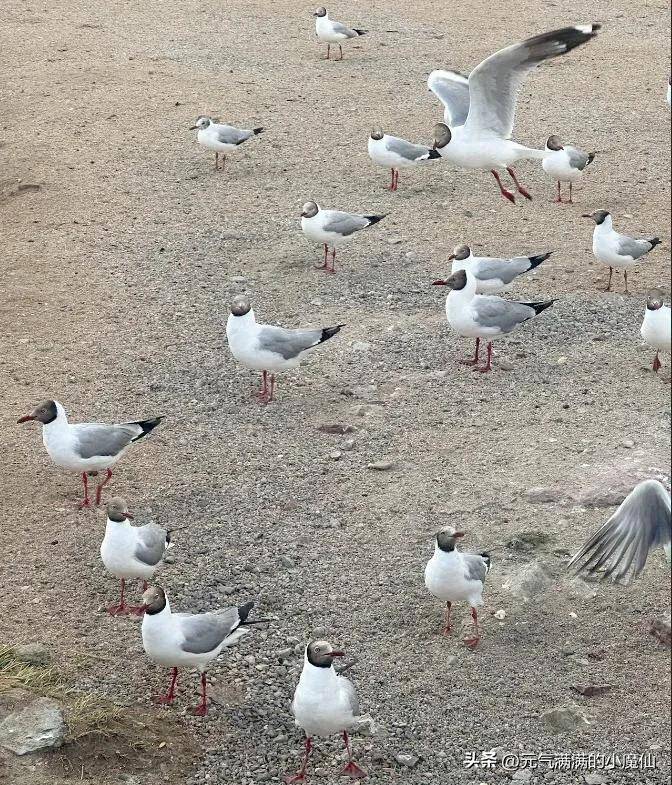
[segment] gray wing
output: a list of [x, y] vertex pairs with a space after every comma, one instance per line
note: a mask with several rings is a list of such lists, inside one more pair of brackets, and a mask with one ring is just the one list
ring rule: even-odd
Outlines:
[[238, 145], [254, 136], [253, 131], [240, 129], [222, 124], [216, 127], [217, 140], [225, 144]]
[[628, 584], [640, 574], [645, 565], [649, 551], [657, 547], [664, 547], [669, 555], [672, 525], [670, 496], [662, 484], [654, 480], [647, 480], [637, 485], [622, 503], [620, 507], [598, 531], [592, 535], [570, 562], [569, 567], [577, 573], [597, 574], [604, 579], [610, 578], [615, 582]]
[[258, 335], [259, 349], [281, 355], [286, 360], [293, 359], [308, 349], [317, 345], [321, 342], [323, 333], [322, 329], [302, 330], [292, 330], [279, 327], [266, 325], [261, 328]]
[[420, 145], [416, 145], [396, 137], [388, 137], [386, 144], [387, 148], [391, 151], [403, 158], [413, 161], [421, 160], [428, 157], [429, 153], [429, 148]]
[[361, 215], [352, 214], [341, 211], [328, 211], [328, 215], [327, 220], [322, 227], [325, 231], [338, 233], [344, 236], [348, 236], [370, 225], [370, 220]]
[[342, 686], [347, 695], [351, 711], [354, 717], [360, 716], [361, 713], [360, 704], [354, 685], [345, 677], [341, 676], [342, 682]]
[[466, 563], [467, 571], [466, 576], [467, 580], [478, 581], [484, 583], [488, 570], [487, 565], [482, 556], [475, 554], [462, 554], [463, 557]]
[[116, 456], [144, 431], [137, 424], [126, 424], [114, 425], [98, 423], [80, 423], [73, 426], [77, 440], [77, 446], [76, 450], [80, 457], [86, 459], [101, 456]]
[[499, 279], [505, 284], [511, 283], [516, 277], [530, 269], [530, 262], [528, 258], [521, 257], [517, 257], [509, 260], [499, 259], [483, 259], [470, 266], [469, 269], [477, 279], [484, 281], [494, 279]]
[[531, 306], [521, 303], [509, 301], [493, 296], [479, 296], [472, 302], [471, 307], [477, 321], [481, 326], [486, 327], [498, 328], [504, 333], [510, 332], [519, 324], [535, 316], [535, 310]]
[[180, 645], [184, 651], [196, 654], [203, 654], [213, 651], [241, 624], [237, 607], [232, 607], [217, 613], [208, 613], [180, 618], [180, 626], [184, 636], [184, 642]]
[[435, 70], [430, 73], [427, 81], [428, 89], [434, 93], [444, 106], [444, 119], [447, 125], [454, 127], [464, 125], [468, 116], [470, 101], [468, 77], [454, 71], [440, 70]]
[[483, 61], [469, 76], [470, 102], [469, 112], [464, 128], [473, 136], [494, 135], [508, 139], [513, 131], [518, 91], [527, 74], [545, 60], [559, 56], [586, 42], [595, 35], [599, 25], [587, 25], [565, 28], [533, 37], [500, 50]]
[[586, 153], [574, 147], [564, 147], [568, 155], [570, 165], [575, 169], [584, 170], [590, 161], [590, 156]]
[[624, 256], [629, 256], [634, 259], [638, 259], [650, 251], [655, 246], [648, 240], [631, 238], [620, 234], [617, 243], [617, 254]]
[[351, 29], [341, 23], [337, 22], [332, 22], [332, 28], [334, 33], [338, 34], [345, 35], [349, 38], [358, 37], [359, 34], [353, 29]]
[[169, 536], [165, 530], [155, 524], [151, 523], [136, 529], [138, 538], [138, 542], [135, 551], [135, 558], [147, 565], [152, 566], [156, 566], [162, 559], [169, 542]]

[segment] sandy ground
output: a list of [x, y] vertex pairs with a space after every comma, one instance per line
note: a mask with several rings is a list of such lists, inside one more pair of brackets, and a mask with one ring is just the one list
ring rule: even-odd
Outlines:
[[[138, 519], [175, 527], [175, 563], [161, 576], [176, 608], [198, 610], [254, 598], [272, 623], [256, 630], [212, 669], [214, 705], [206, 720], [183, 719], [202, 751], [193, 762], [170, 737], [167, 749], [184, 782], [250, 785], [279, 778], [296, 767], [301, 741], [287, 709], [303, 659], [277, 653], [304, 644], [318, 628], [359, 660], [350, 674], [381, 731], [354, 744], [372, 784], [508, 782], [510, 773], [463, 767], [465, 753], [487, 751], [657, 753], [657, 771], [601, 772], [605, 783], [669, 782], [669, 654], [645, 634], [645, 622], [670, 610], [666, 567], [657, 557], [631, 589], [576, 587], [565, 577], [566, 558], [612, 509], [531, 503], [525, 491], [536, 486], [588, 487], [633, 484], [639, 476], [669, 476], [669, 357], [658, 378], [649, 371], [653, 353], [639, 344], [646, 289], [660, 284], [669, 292], [669, 112], [663, 98], [669, 69], [668, 10], [664, 2], [593, 2], [552, 2], [464, 3], [345, 3], [332, 14], [371, 32], [347, 50], [343, 63], [323, 62], [307, 3], [129, 2], [36, 4], [8, 0], [1, 24], [2, 120], [0, 191], [5, 273], [2, 277], [2, 610], [0, 641], [44, 641], [80, 687], [131, 704], [147, 705], [165, 678], [143, 655], [137, 623], [104, 615], [117, 588], [98, 563], [103, 513], [77, 513], [78, 480], [51, 467], [35, 427], [14, 424], [40, 399], [56, 396], [76, 419], [116, 420], [163, 414], [166, 423], [121, 463], [112, 488], [127, 498]], [[370, 163], [365, 144], [371, 125], [425, 143], [442, 112], [424, 82], [435, 66], [468, 71], [494, 49], [536, 32], [595, 19], [605, 27], [594, 43], [536, 72], [522, 91], [515, 138], [538, 147], [552, 131], [598, 155], [570, 206], [552, 205], [553, 185], [533, 161], [519, 168], [536, 200], [512, 206], [500, 198], [491, 176], [438, 166], [402, 175], [396, 195], [382, 190], [389, 174]], [[495, 347], [509, 366], [484, 377], [456, 364], [472, 345], [450, 333], [443, 312], [443, 292], [428, 284], [447, 270], [446, 256], [459, 240], [491, 254], [555, 251], [547, 263], [517, 286], [515, 297], [559, 300], [552, 309]], [[288, 326], [348, 324], [300, 373], [281, 378], [277, 402], [264, 409], [250, 397], [256, 378], [235, 366], [227, 350], [224, 327], [232, 294], [249, 291], [259, 318]], [[441, 608], [426, 594], [421, 576], [437, 528], [449, 521], [469, 531], [464, 547], [493, 552], [481, 649], [474, 653], [438, 635]], [[581, 212], [609, 208], [623, 231], [663, 237], [663, 243], [631, 276], [632, 297], [599, 292], [606, 277], [590, 253], [592, 227]], [[390, 215], [344, 250], [336, 277], [313, 270], [321, 255], [298, 232], [299, 206], [310, 197], [328, 206]], [[221, 175], [187, 129], [201, 112], [267, 131], [235, 154]], [[141, 775], [121, 757], [102, 770], [85, 760], [77, 781], [152, 785], [166, 780], [158, 769]], [[525, 605], [501, 588], [528, 561], [544, 564], [554, 582], [547, 592]], [[580, 733], [552, 735], [539, 713], [570, 702], [580, 704], [592, 723]], [[313, 782], [336, 783], [342, 757], [337, 739], [320, 742]], [[529, 782], [583, 783], [585, 771], [551, 773], [542, 767]], [[507, 545], [520, 531], [547, 534], [546, 542], [526, 553]], [[177, 715], [195, 699], [195, 676], [185, 674], [178, 704]], [[586, 682], [612, 686], [605, 696], [580, 698], [572, 687]], [[319, 425], [352, 425], [346, 436], [325, 434]], [[420, 758], [412, 770], [394, 762], [398, 752]], [[366, 469], [375, 460], [394, 463], [389, 472]], [[508, 614], [501, 624], [490, 614], [501, 607]]]

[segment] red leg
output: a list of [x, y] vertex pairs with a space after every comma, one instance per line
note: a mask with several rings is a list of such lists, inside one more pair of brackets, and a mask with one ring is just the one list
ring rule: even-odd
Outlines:
[[474, 633], [472, 637], [468, 637], [463, 640], [466, 646], [472, 649], [475, 649], [480, 641], [480, 631], [478, 622], [478, 618], [476, 609], [472, 607], [471, 611], [471, 615], [473, 620], [474, 626]]
[[604, 291], [606, 292], [610, 292], [611, 290], [612, 279], [613, 273], [613, 269], [611, 266], [609, 269], [609, 275], [607, 287]]
[[326, 270], [328, 266], [328, 246], [325, 242], [323, 245], [324, 249], [324, 256], [322, 265], [320, 265], [316, 266], [316, 269], [324, 269]]
[[657, 351], [653, 361], [652, 368], [655, 373], [659, 372], [658, 371], [662, 366], [662, 364], [659, 359], [659, 352]]
[[561, 194], [561, 182], [557, 180], [557, 197], [555, 200], [556, 203], [561, 203], [563, 202]]
[[270, 393], [268, 398], [268, 402], [272, 401], [274, 397], [275, 385], [275, 374], [271, 374], [270, 377]]
[[201, 674], [201, 699], [198, 705], [189, 712], [196, 716], [205, 716], [207, 713], [207, 685], [206, 674], [205, 672]]
[[106, 476], [104, 480], [97, 486], [96, 493], [96, 497], [95, 504], [99, 505], [101, 501], [101, 496], [103, 487], [108, 484], [112, 476], [112, 471], [108, 468], [106, 471]]
[[343, 738], [348, 756], [349, 760], [341, 772], [341, 775], [345, 775], [349, 776], [353, 779], [365, 778], [367, 776], [365, 771], [353, 760], [350, 743], [347, 731], [343, 731]]
[[391, 183], [389, 187], [386, 187], [388, 190], [393, 191], [395, 190], [395, 172], [394, 168], [391, 168]]
[[259, 390], [256, 396], [261, 403], [268, 403], [268, 372], [264, 370], [262, 373], [262, 385], [261, 390]]
[[513, 180], [519, 193], [529, 200], [532, 200], [532, 198], [528, 191], [520, 184], [514, 171], [512, 167], [507, 167], [507, 171]]
[[328, 44], [327, 55], [325, 59], [329, 60], [330, 58], [330, 44]]
[[624, 270], [624, 274], [625, 288], [624, 292], [626, 295], [630, 294], [628, 287], [628, 285], [627, 270]]
[[332, 251], [332, 259], [331, 266], [326, 268], [326, 271], [330, 273], [335, 273], [336, 248], [334, 247]]
[[297, 774], [288, 776], [284, 778], [284, 782], [288, 785], [292, 785], [293, 783], [304, 782], [306, 778], [306, 773], [309, 759], [312, 749], [312, 741], [311, 737], [306, 737], [305, 742], [305, 746], [304, 759], [301, 768]]
[[476, 366], [479, 362], [480, 344], [480, 337], [477, 337], [476, 340], [475, 351], [475, 355], [473, 359], [465, 360], [460, 360], [461, 364], [472, 366]]
[[158, 696], [155, 700], [156, 703], [161, 704], [172, 704], [175, 698], [175, 691], [178, 674], [178, 668], [174, 667], [171, 672], [171, 680], [168, 692], [164, 695]]
[[132, 610], [125, 602], [125, 579], [121, 578], [121, 585], [119, 602], [117, 605], [113, 605], [108, 608], [108, 613], [113, 616], [123, 615], [131, 612]]
[[571, 181], [569, 183], [569, 199], [568, 203], [571, 204], [573, 204], [572, 192], [573, 185]]
[[492, 343], [490, 340], [487, 345], [487, 358], [486, 365], [482, 367], [475, 367], [474, 370], [483, 373], [488, 372], [492, 370]]
[[499, 173], [493, 169], [491, 172], [495, 178], [497, 182], [500, 189], [501, 194], [510, 201], [515, 204], [515, 199], [514, 195], [503, 186]]
[[215, 152], [215, 170], [218, 170], [219, 166], [218, 165], [218, 156], [219, 156], [218, 152]]
[[339, 43], [339, 49], [340, 55], [339, 60], [343, 60], [343, 54], [342, 47]]
[[452, 604], [450, 601], [446, 601], [446, 608], [444, 616], [444, 627], [442, 633], [444, 636], [448, 636], [452, 630], [451, 623], [451, 614]]
[[398, 190], [399, 170], [395, 168], [394, 173], [394, 189], [392, 190], [396, 191]]
[[82, 476], [83, 485], [84, 489], [84, 497], [83, 501], [78, 504], [79, 509], [90, 507], [91, 505], [90, 499], [88, 495], [88, 476], [86, 472], [83, 472], [81, 476]]

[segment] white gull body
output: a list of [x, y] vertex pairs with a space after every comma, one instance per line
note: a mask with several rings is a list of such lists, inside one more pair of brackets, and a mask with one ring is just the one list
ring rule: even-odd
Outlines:
[[519, 276], [535, 268], [549, 257], [551, 253], [530, 257], [514, 257], [510, 259], [474, 256], [470, 248], [469, 255], [463, 258], [454, 258], [452, 262], [452, 273], [462, 270], [469, 271], [476, 280], [476, 294], [498, 294], [509, 290]]
[[[483, 581], [489, 569], [484, 558], [476, 554], [463, 554], [456, 549], [450, 552], [442, 551], [435, 541], [435, 550], [433, 555], [428, 562], [425, 569], [425, 584], [429, 592], [434, 596], [444, 601], [454, 603], [465, 601], [469, 603], [471, 607], [481, 607], [483, 603], [482, 595], [484, 586]], [[477, 573], [471, 568], [475, 565], [482, 570], [482, 578], [475, 577]]]
[[658, 351], [662, 351], [669, 354], [671, 350], [671, 327], [672, 313], [670, 307], [664, 305], [654, 310], [646, 307], [643, 322], [641, 328], [641, 335], [644, 341], [650, 346]]
[[170, 547], [170, 541], [166, 531], [160, 527], [151, 523], [141, 527], [132, 526], [127, 517], [124, 521], [113, 521], [108, 517], [103, 541], [100, 550], [101, 558], [108, 573], [120, 578], [150, 580], [161, 564], [166, 550]]

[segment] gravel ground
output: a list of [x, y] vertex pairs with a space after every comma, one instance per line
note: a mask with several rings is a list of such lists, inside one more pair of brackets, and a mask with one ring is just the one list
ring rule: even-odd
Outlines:
[[[195, 611], [257, 598], [260, 614], [274, 618], [219, 661], [211, 673], [213, 706], [206, 720], [183, 719], [203, 752], [194, 767], [185, 755], [182, 780], [189, 785], [274, 782], [297, 766], [301, 740], [287, 709], [310, 636], [326, 635], [358, 660], [350, 673], [379, 733], [354, 742], [372, 785], [507, 782], [506, 771], [464, 767], [469, 751], [657, 753], [656, 771], [601, 772], [606, 784], [670, 781], [670, 654], [645, 633], [646, 622], [671, 608], [666, 567], [657, 557], [630, 590], [571, 582], [564, 571], [568, 556], [612, 511], [600, 490], [622, 492], [642, 476], [669, 477], [669, 357], [658, 378], [650, 372], [651, 352], [638, 341], [646, 289], [657, 284], [669, 290], [669, 113], [663, 98], [669, 67], [668, 10], [664, 2], [595, 2], [590, 9], [569, 0], [439, 7], [431, 2], [344, 3], [334, 16], [372, 31], [337, 63], [326, 61], [312, 34], [311, 5], [285, 2], [93, 4], [70, 0], [45, 8], [8, 0], [3, 21], [4, 100], [0, 202], [5, 245], [1, 350], [4, 386], [2, 583], [8, 602], [0, 618], [0, 641], [50, 643], [59, 666], [74, 673], [78, 685], [125, 703], [146, 705], [166, 676], [144, 658], [136, 623], [104, 615], [117, 587], [98, 563], [103, 513], [75, 511], [79, 481], [52, 468], [35, 429], [14, 423], [40, 399], [55, 395], [75, 418], [112, 420], [164, 414], [166, 423], [121, 463], [112, 487], [127, 498], [138, 519], [175, 527], [175, 561], [160, 578], [176, 607]], [[412, 140], [426, 140], [441, 111], [423, 83], [434, 66], [468, 70], [496, 48], [535, 32], [595, 18], [605, 25], [596, 41], [536, 73], [523, 88], [515, 136], [537, 146], [553, 131], [583, 148], [600, 151], [570, 207], [552, 204], [553, 185], [532, 161], [519, 168], [536, 201], [512, 206], [500, 198], [491, 176], [437, 167], [402, 174], [396, 195], [382, 190], [389, 174], [369, 163], [365, 141], [373, 123]], [[559, 298], [554, 307], [496, 346], [497, 371], [483, 378], [456, 363], [472, 346], [449, 332], [443, 312], [443, 292], [428, 284], [447, 270], [446, 256], [458, 240], [493, 254], [556, 251], [514, 294], [529, 299]], [[226, 303], [239, 290], [251, 293], [259, 318], [288, 326], [348, 324], [301, 372], [281, 377], [277, 401], [264, 409], [250, 397], [257, 378], [233, 365], [225, 344]], [[422, 575], [436, 529], [448, 521], [468, 530], [465, 548], [492, 551], [482, 645], [476, 653], [440, 636], [441, 607], [425, 593]], [[664, 242], [631, 276], [632, 297], [600, 293], [606, 277], [590, 253], [592, 227], [580, 213], [608, 207], [623, 231], [660, 235]], [[298, 232], [299, 206], [311, 197], [323, 205], [390, 215], [342, 251], [339, 275], [326, 276], [311, 267], [321, 256]], [[266, 132], [232, 156], [222, 175], [186, 129], [204, 111]], [[552, 734], [539, 715], [568, 703], [578, 705], [591, 722], [575, 732]], [[529, 565], [542, 565], [551, 585], [526, 603], [504, 586]], [[336, 739], [319, 742], [312, 781], [335, 784], [343, 753]], [[133, 780], [120, 761], [83, 782], [152, 784], [165, 781], [160, 773]], [[527, 782], [585, 783], [585, 771], [550, 772], [542, 766]], [[179, 703], [177, 713], [195, 701], [196, 677], [185, 673]], [[610, 685], [606, 694], [583, 698], [574, 686]], [[528, 491], [551, 487], [548, 503]], [[331, 424], [349, 426], [346, 434], [324, 433]], [[418, 760], [412, 768], [397, 763], [399, 753]]]

